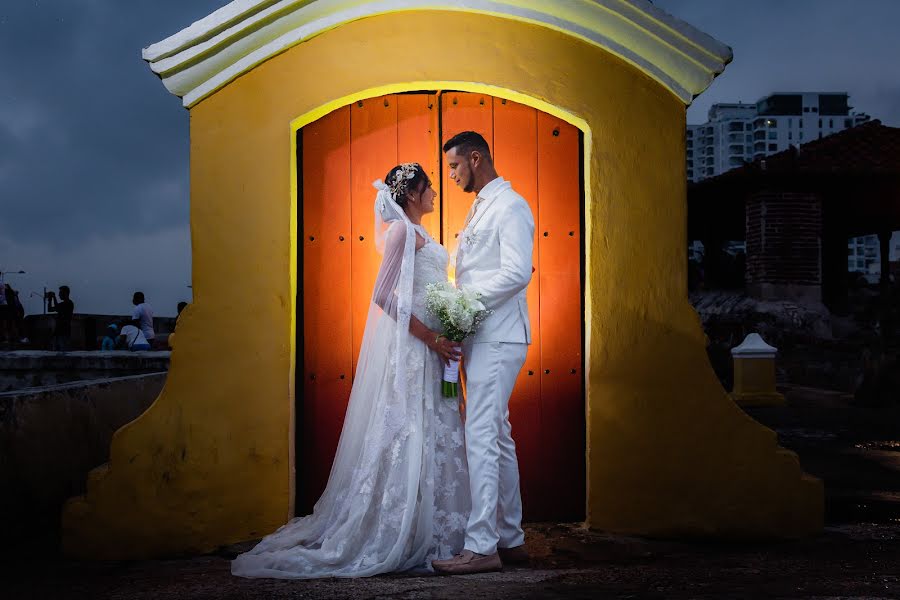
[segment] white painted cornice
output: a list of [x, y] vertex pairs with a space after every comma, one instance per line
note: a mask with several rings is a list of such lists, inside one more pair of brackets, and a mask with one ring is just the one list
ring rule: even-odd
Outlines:
[[707, 87], [732, 59], [731, 48], [664, 12], [645, 0], [236, 0], [172, 36], [144, 49], [142, 55], [170, 92], [182, 98], [185, 107], [190, 107], [257, 65], [298, 43], [354, 20], [391, 12], [421, 10], [466, 11], [522, 21], [554, 29], [601, 47], [629, 62], [655, 79], [687, 104]]

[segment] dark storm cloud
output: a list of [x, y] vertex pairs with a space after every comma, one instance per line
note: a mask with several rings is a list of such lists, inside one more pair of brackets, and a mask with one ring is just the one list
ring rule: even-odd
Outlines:
[[74, 244], [112, 228], [148, 233], [186, 222], [188, 191], [188, 118], [178, 99], [168, 94], [140, 57], [141, 48], [167, 36], [223, 5], [225, 1], [175, 1], [115, 2], [108, 0], [5, 1], [0, 8], [0, 181], [4, 200], [0, 234], [16, 241], [42, 240], [61, 246]]
[[747, 2], [730, 0], [654, 0], [655, 5], [731, 46], [734, 52], [734, 61], [689, 110], [688, 121], [694, 123], [705, 122], [708, 109], [714, 102], [753, 102], [775, 91], [847, 91], [851, 96], [851, 103], [856, 111], [865, 112], [891, 126], [900, 127], [900, 37], [895, 32], [900, 19], [900, 0], [756, 0]]

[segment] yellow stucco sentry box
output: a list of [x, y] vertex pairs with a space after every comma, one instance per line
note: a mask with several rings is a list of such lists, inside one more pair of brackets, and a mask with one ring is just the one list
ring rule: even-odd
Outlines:
[[143, 52], [146, 61], [191, 112], [191, 214], [194, 302], [182, 313], [165, 390], [146, 413], [114, 434], [109, 463], [89, 474], [86, 495], [69, 500], [63, 513], [63, 547], [69, 556], [132, 558], [201, 551], [267, 534], [293, 515], [297, 176], [293, 142], [296, 130], [335, 109], [365, 98], [403, 91], [446, 89], [481, 92], [523, 103], [567, 120], [584, 132], [585, 266], [584, 286], [587, 526], [610, 531], [655, 536], [795, 537], [819, 531], [823, 521], [822, 482], [801, 473], [796, 455], [778, 447], [775, 433], [747, 417], [724, 392], [707, 361], [703, 329], [686, 296], [685, 106], [731, 61], [731, 49], [642, 0], [468, 0], [464, 2], [413, 0], [238, 0]]

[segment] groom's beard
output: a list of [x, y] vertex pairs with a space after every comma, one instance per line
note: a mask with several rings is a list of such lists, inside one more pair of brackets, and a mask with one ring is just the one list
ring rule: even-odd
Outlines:
[[463, 187], [463, 191], [466, 193], [474, 193], [474, 181], [475, 177], [470, 165], [469, 174], [469, 178]]
[[467, 164], [468, 168], [469, 178], [462, 190], [466, 193], [474, 193], [474, 182], [475, 178], [473, 165], [469, 161]]

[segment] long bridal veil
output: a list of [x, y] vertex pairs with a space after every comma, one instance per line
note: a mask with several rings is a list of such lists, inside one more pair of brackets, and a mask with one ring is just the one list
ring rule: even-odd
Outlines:
[[[428, 356], [423, 344], [408, 333], [412, 310], [416, 231], [403, 210], [394, 201], [388, 189], [379, 180], [375, 205], [376, 241], [384, 256], [376, 281], [342, 432], [326, 489], [309, 516], [295, 518], [232, 562], [232, 574], [248, 577], [306, 578], [364, 576], [416, 567], [435, 557], [434, 541], [436, 521], [434, 503], [423, 499], [423, 488], [433, 484], [433, 474], [423, 467], [429, 434], [423, 423], [423, 386], [432, 385], [423, 374]], [[449, 554], [449, 549], [442, 549], [439, 554]]]

